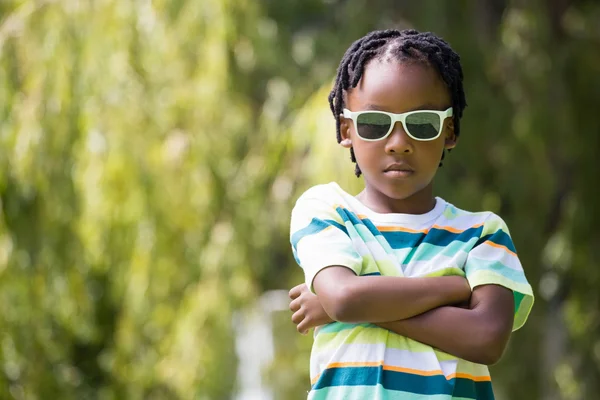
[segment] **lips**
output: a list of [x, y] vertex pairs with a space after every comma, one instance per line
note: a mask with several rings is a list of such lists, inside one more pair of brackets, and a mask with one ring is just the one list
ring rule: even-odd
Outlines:
[[391, 164], [385, 168], [383, 172], [387, 176], [391, 178], [396, 178], [401, 179], [410, 177], [414, 173], [414, 169], [408, 164], [404, 162], [399, 162]]
[[394, 163], [389, 165], [384, 171], [385, 172], [391, 172], [395, 171], [402, 172], [414, 172], [414, 170], [408, 163], [400, 162], [398, 163]]

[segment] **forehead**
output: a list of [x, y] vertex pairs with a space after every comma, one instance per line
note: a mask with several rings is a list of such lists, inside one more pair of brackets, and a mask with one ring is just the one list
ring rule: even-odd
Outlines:
[[442, 110], [450, 106], [450, 98], [447, 87], [435, 69], [425, 64], [416, 62], [380, 61], [374, 60], [366, 66], [362, 76], [357, 86], [347, 93], [347, 106], [353, 111], [369, 109], [376, 109], [389, 112], [400, 113], [418, 109], [430, 108]]

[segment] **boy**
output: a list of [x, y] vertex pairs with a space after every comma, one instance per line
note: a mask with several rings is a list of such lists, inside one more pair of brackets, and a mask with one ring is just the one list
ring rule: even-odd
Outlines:
[[299, 198], [292, 212], [291, 241], [295, 258], [305, 272], [306, 284], [290, 290], [292, 319], [302, 333], [316, 326], [311, 361], [311, 399], [494, 399], [488, 365], [497, 362], [503, 352], [511, 332], [523, 325], [533, 304], [533, 296], [506, 226], [500, 217], [490, 212], [474, 213], [461, 210], [433, 194], [432, 182], [446, 150], [455, 147], [460, 131], [460, 119], [466, 104], [462, 83], [463, 76], [459, 57], [445, 41], [430, 33], [389, 30], [373, 32], [353, 43], [342, 59], [329, 100], [335, 118], [338, 142], [350, 151], [357, 176], [364, 176], [365, 189], [355, 197], [347, 193], [334, 183], [312, 187]]

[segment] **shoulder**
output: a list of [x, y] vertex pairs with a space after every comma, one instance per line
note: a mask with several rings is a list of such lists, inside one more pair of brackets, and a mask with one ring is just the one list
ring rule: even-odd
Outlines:
[[307, 221], [315, 218], [324, 220], [329, 219], [337, 221], [340, 218], [336, 210], [343, 201], [343, 197], [337, 184], [332, 183], [322, 184], [311, 187], [299, 196], [292, 210], [292, 225], [296, 225], [296, 221], [303, 225]]
[[499, 230], [509, 233], [505, 221], [497, 214], [491, 211], [481, 211], [475, 212], [462, 209], [446, 201], [446, 206], [441, 218], [444, 220], [444, 225], [456, 228], [463, 230], [471, 228], [480, 230], [482, 235], [486, 235], [491, 234]]
[[340, 187], [336, 183], [332, 182], [330, 183], [316, 185], [308, 189], [300, 195], [295, 204], [294, 209], [334, 209], [344, 203], [343, 193]]
[[327, 202], [331, 202], [331, 201], [339, 196], [338, 189], [337, 191], [338, 186], [333, 182], [328, 183], [316, 185], [311, 187], [299, 196], [297, 203], [309, 200], [319, 200]]

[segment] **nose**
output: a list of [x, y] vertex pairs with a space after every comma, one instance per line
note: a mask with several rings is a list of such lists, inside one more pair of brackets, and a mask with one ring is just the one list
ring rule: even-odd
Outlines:
[[385, 149], [386, 153], [411, 153], [414, 151], [413, 140], [409, 137], [400, 121], [397, 121], [392, 131], [386, 140]]

